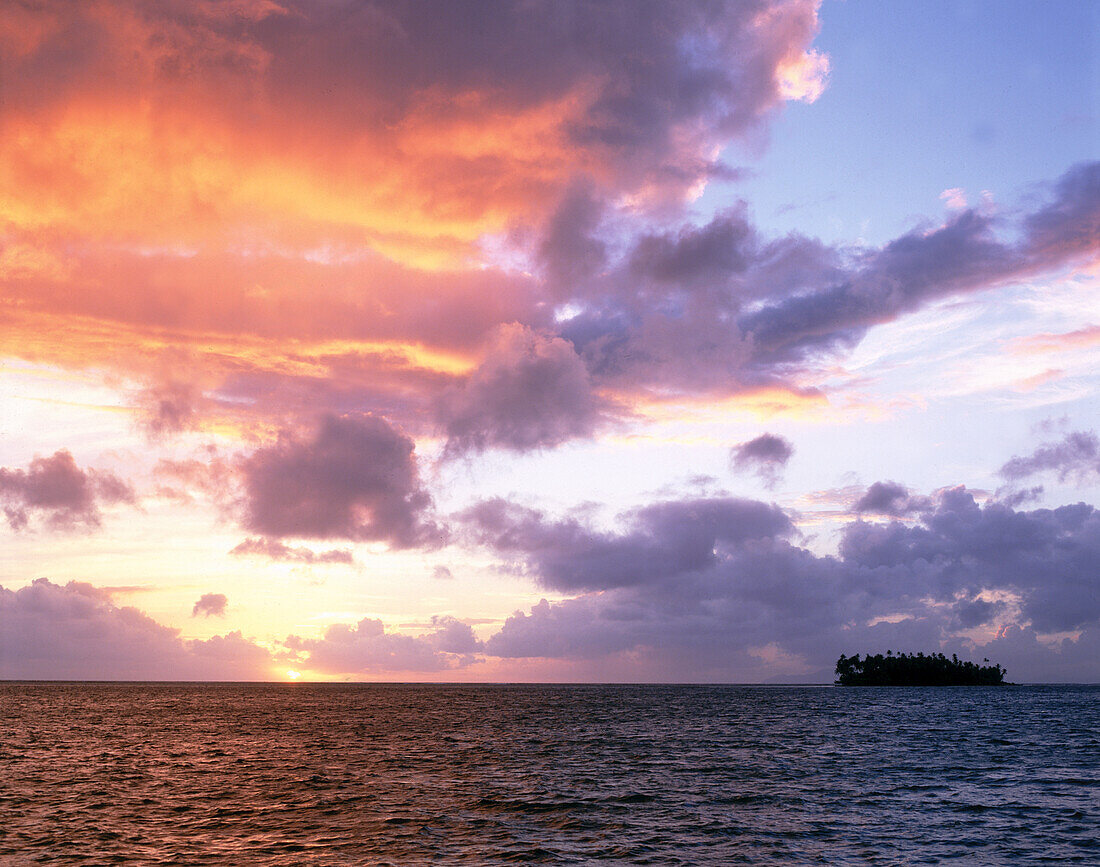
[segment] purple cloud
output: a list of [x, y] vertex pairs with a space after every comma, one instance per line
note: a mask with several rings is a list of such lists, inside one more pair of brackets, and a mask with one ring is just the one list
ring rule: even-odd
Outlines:
[[321, 639], [305, 639], [291, 635], [285, 643], [291, 649], [308, 655], [305, 665], [314, 670], [332, 673], [415, 671], [441, 671], [464, 667], [474, 661], [472, 656], [482, 648], [469, 625], [451, 617], [432, 617], [432, 632], [418, 636], [387, 632], [381, 620], [364, 618], [354, 625], [338, 624], [327, 627]]
[[0, 499], [10, 526], [17, 530], [26, 528], [32, 516], [39, 515], [54, 529], [71, 529], [80, 524], [90, 527], [100, 526], [101, 518], [99, 504], [133, 503], [135, 498], [132, 488], [113, 474], [92, 469], [81, 470], [68, 450], [60, 450], [48, 458], [34, 457], [27, 470], [0, 468]]
[[538, 250], [539, 257], [551, 286], [559, 287], [559, 291], [570, 289], [597, 272], [607, 262], [607, 246], [594, 235], [602, 218], [605, 206], [596, 194], [591, 182], [577, 181], [566, 194], [547, 222]]
[[194, 617], [200, 616], [207, 617], [213, 616], [224, 617], [226, 612], [228, 601], [226, 595], [214, 593], [208, 593], [203, 595], [195, 603], [193, 607], [191, 616]]
[[1014, 482], [1042, 472], [1056, 472], [1059, 480], [1064, 482], [1071, 478], [1083, 481], [1089, 477], [1100, 474], [1100, 440], [1093, 431], [1078, 431], [1069, 433], [1059, 442], [1042, 444], [1030, 455], [1013, 457], [1000, 468], [999, 475]]
[[854, 511], [861, 514], [875, 514], [893, 517], [902, 517], [932, 508], [932, 502], [930, 498], [912, 494], [904, 485], [890, 481], [880, 481], [872, 484], [854, 504]]
[[270, 676], [271, 655], [236, 631], [204, 640], [181, 640], [178, 630], [161, 625], [134, 607], [117, 607], [108, 592], [79, 581], [61, 586], [43, 578], [15, 591], [0, 587], [0, 679], [125, 680], [264, 680]]
[[518, 451], [554, 446], [571, 438], [591, 435], [603, 418], [606, 408], [593, 392], [585, 366], [566, 340], [541, 334], [518, 324], [501, 327], [486, 358], [465, 382], [445, 393], [437, 404], [437, 414], [447, 437], [445, 453], [451, 456], [495, 447]]
[[584, 360], [596, 385], [625, 389], [662, 389], [692, 393], [731, 392], [770, 384], [797, 388], [800, 375], [858, 344], [868, 330], [947, 296], [979, 291], [1078, 261], [1100, 248], [1094, 228], [1100, 218], [1100, 162], [1071, 168], [1054, 186], [1051, 200], [1020, 220], [1022, 239], [1014, 244], [999, 238], [994, 217], [973, 209], [960, 211], [939, 228], [919, 227], [872, 251], [847, 252], [795, 235], [767, 242], [750, 223], [743, 207], [720, 214], [707, 225], [639, 237], [628, 254], [571, 296], [570, 305], [578, 311], [558, 326]]
[[274, 445], [260, 448], [240, 464], [246, 491], [243, 524], [247, 529], [271, 537], [338, 538], [366, 541], [385, 541], [395, 548], [439, 544], [445, 532], [425, 518], [432, 501], [420, 483], [412, 440], [379, 417], [367, 416], [341, 418], [325, 415], [311, 439], [303, 440], [285, 431]]
[[239, 556], [259, 556], [278, 561], [312, 564], [338, 564], [351, 565], [355, 562], [351, 551], [338, 549], [316, 552], [309, 548], [298, 546], [289, 546], [277, 540], [265, 538], [250, 538], [243, 541], [229, 551], [230, 555]]
[[1055, 183], [1055, 194], [1050, 202], [1024, 219], [1026, 253], [1031, 260], [1042, 263], [1063, 261], [1071, 256], [1095, 252], [1100, 238], [1100, 161], [1074, 165]]
[[725, 283], [732, 276], [744, 272], [759, 253], [756, 233], [747, 220], [747, 208], [743, 205], [718, 215], [704, 227], [686, 226], [675, 232], [642, 236], [629, 254], [628, 269], [631, 274], [644, 279], [648, 278], [660, 284], [684, 284]]
[[[488, 543], [519, 560], [546, 588], [583, 594], [516, 613], [485, 645], [488, 653], [506, 657], [564, 657], [584, 660], [629, 653], [647, 675], [714, 678], [758, 671], [761, 653], [777, 653], [798, 663], [802, 676], [827, 677], [826, 664], [856, 646], [935, 648], [961, 630], [1008, 619], [1040, 634], [1100, 629], [1100, 513], [1084, 503], [1052, 510], [1017, 511], [994, 501], [979, 507], [970, 492], [958, 487], [940, 492], [916, 524], [851, 522], [844, 530], [838, 556], [820, 556], [788, 542], [791, 527], [765, 520], [771, 508], [764, 503], [716, 501], [700, 512], [699, 502], [663, 503], [633, 512], [620, 533], [598, 532], [575, 520], [554, 521], [537, 512], [490, 501], [471, 517]], [[1070, 657], [1078, 653], [1072, 642], [1064, 647]]]
[[758, 539], [786, 536], [794, 532], [791, 522], [778, 507], [754, 501], [726, 498], [663, 502], [650, 505], [626, 516], [629, 530], [621, 534], [598, 532], [573, 519], [550, 521], [543, 513], [498, 500], [483, 501], [464, 515], [478, 540], [502, 553], [519, 556], [539, 581], [548, 588], [564, 591], [596, 590], [667, 581], [680, 575], [709, 569], [722, 557], [725, 550]]
[[771, 488], [779, 481], [783, 470], [794, 453], [793, 444], [782, 436], [765, 433], [758, 437], [735, 446], [731, 449], [730, 458], [731, 467], [737, 472], [753, 472], [762, 479], [766, 487]]

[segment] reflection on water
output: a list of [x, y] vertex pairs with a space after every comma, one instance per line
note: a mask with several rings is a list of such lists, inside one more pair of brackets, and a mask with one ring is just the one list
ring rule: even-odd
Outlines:
[[1100, 687], [1049, 687], [876, 689], [636, 686], [97, 685], [0, 683], [0, 863], [120, 863], [309, 865], [532, 862], [649, 864], [906, 863], [962, 857], [981, 864], [1052, 861], [1100, 864]]

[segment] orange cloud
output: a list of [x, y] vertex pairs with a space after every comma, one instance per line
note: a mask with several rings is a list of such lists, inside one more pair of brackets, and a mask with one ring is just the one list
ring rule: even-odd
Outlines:
[[748, 387], [735, 393], [666, 396], [647, 395], [639, 397], [629, 403], [634, 412], [655, 421], [674, 421], [688, 419], [705, 422], [745, 414], [758, 418], [786, 417], [803, 418], [819, 414], [830, 406], [825, 393], [812, 389], [801, 390], [779, 386]]
[[1019, 355], [1033, 355], [1092, 348], [1100, 345], [1100, 326], [1093, 325], [1070, 332], [1062, 333], [1046, 333], [1015, 339], [1008, 343], [1009, 352]]
[[[763, 6], [531, 4], [319, 4], [265, 0], [132, 2], [44, 0], [0, 9], [0, 79], [5, 82], [0, 151], [0, 353], [41, 364], [102, 371], [135, 398], [154, 430], [229, 424], [251, 412], [255, 424], [281, 424], [289, 412], [391, 411], [418, 434], [430, 428], [430, 403], [448, 386], [467, 377], [498, 327], [516, 323], [536, 331], [554, 328], [554, 292], [521, 269], [536, 270], [540, 227], [580, 178], [609, 209], [627, 201], [634, 211], [683, 200], [702, 191], [724, 143], [753, 129], [786, 98], [814, 99], [821, 89], [828, 61], [807, 48], [818, 30], [815, 0], [784, 0]], [[781, 411], [786, 396], [753, 398], [762, 412]], [[510, 257], [507, 269], [495, 267], [489, 249]]]
[[[47, 2], [0, 12], [0, 72], [5, 82], [5, 110], [0, 122], [0, 223], [16, 229], [45, 229], [113, 243], [218, 247], [271, 239], [296, 250], [334, 241], [365, 246], [404, 263], [432, 270], [476, 261], [478, 238], [543, 214], [573, 177], [582, 172], [625, 194], [661, 182], [688, 189], [704, 178], [715, 145], [737, 129], [703, 133], [702, 116], [723, 106], [737, 128], [747, 127], [779, 101], [773, 83], [737, 84], [715, 76], [713, 98], [682, 109], [661, 88], [677, 88], [683, 34], [705, 31], [715, 43], [708, 61], [718, 71], [728, 63], [762, 63], [806, 99], [825, 61], [803, 49], [816, 30], [816, 10], [809, 2], [783, 3], [751, 25], [737, 9], [714, 15], [668, 9], [655, 16], [642, 11], [621, 23], [610, 11], [518, 5], [477, 14], [427, 4], [412, 9], [365, 4], [355, 9], [267, 2], [141, 4], [96, 0], [78, 5]], [[649, 55], [643, 71], [622, 58], [630, 46]]]

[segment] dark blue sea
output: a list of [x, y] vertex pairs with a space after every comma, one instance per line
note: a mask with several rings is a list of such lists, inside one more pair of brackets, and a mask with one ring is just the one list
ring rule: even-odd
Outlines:
[[1100, 863], [1100, 688], [1073, 686], [924, 688], [633, 686], [224, 685], [0, 683], [0, 864], [346, 865], [373, 864], [917, 864], [952, 860], [970, 864]]

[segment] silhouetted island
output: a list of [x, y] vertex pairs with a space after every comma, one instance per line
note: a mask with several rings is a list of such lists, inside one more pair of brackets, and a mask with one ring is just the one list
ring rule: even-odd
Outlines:
[[954, 653], [950, 659], [942, 654], [895, 654], [888, 650], [886, 654], [868, 655], [862, 658], [858, 653], [850, 657], [842, 654], [836, 663], [837, 685], [850, 686], [912, 686], [1003, 685], [1006, 671], [999, 665], [980, 665], [967, 661], [960, 661]]

